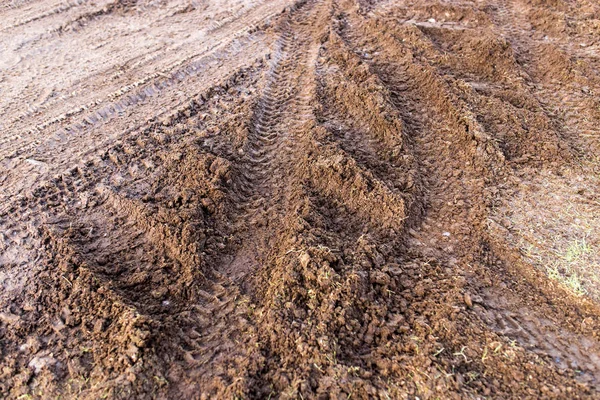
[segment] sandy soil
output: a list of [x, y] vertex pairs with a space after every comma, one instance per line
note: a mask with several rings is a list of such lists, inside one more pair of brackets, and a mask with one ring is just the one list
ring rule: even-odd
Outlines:
[[600, 386], [600, 7], [595, 0], [270, 1], [252, 0], [191, 1], [15, 0], [0, 5], [0, 397], [12, 399], [252, 398], [277, 399], [599, 398]]

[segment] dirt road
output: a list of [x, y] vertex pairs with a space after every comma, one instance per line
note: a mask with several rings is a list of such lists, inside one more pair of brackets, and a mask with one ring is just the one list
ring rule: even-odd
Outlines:
[[247, 0], [191, 1], [20, 0], [0, 3], [0, 396], [12, 399], [252, 398], [275, 399], [597, 398], [600, 394], [600, 6], [593, 0], [273, 1]]

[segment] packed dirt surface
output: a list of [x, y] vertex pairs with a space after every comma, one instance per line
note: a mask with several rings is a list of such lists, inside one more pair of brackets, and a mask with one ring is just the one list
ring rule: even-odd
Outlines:
[[13, 0], [0, 3], [0, 393], [2, 399], [164, 399], [293, 399], [600, 398], [600, 6], [596, 0], [439, 0], [395, 1], [131, 0]]

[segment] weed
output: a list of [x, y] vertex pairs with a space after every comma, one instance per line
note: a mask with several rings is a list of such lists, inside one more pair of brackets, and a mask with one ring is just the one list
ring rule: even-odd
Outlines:
[[356, 366], [352, 366], [348, 368], [348, 373], [358, 376], [358, 372], [360, 371], [360, 368]]
[[466, 346], [463, 346], [460, 351], [460, 352], [453, 353], [454, 356], [462, 356], [465, 360], [465, 362], [469, 362], [468, 358], [467, 357], [464, 352], [466, 350]]
[[337, 365], [337, 354], [336, 350], [333, 350], [332, 355], [325, 355], [326, 359], [333, 365]]
[[593, 251], [585, 239], [572, 241], [567, 247], [563, 253], [557, 253], [559, 259], [547, 267], [547, 273], [549, 278], [556, 281], [566, 288], [571, 292], [577, 296], [581, 296], [587, 293], [580, 276], [575, 270], [585, 263], [585, 257]]
[[168, 382], [164, 377], [156, 375], [152, 377], [159, 386], [160, 387], [167, 385], [168, 385]]
[[[533, 192], [526, 191], [510, 205], [513, 212], [509, 217], [510, 233], [513, 234], [525, 258], [546, 273], [549, 279], [575, 296], [587, 295], [596, 300], [600, 297], [600, 275], [598, 267], [600, 260], [600, 249], [597, 245], [600, 220], [598, 212], [599, 203], [595, 198], [595, 189], [598, 185], [598, 177], [588, 174], [582, 175], [579, 173], [558, 178], [545, 173], [534, 186], [541, 190]], [[529, 204], [539, 204], [533, 211]], [[589, 187], [589, 189], [578, 189], [581, 187]], [[578, 188], [574, 194], [574, 185]]]
[[494, 349], [494, 353], [498, 353], [500, 351], [502, 347], [502, 343], [498, 343], [498, 344]]
[[591, 249], [585, 239], [579, 240], [575, 240], [569, 245], [564, 254], [563, 258], [566, 262], [571, 263], [578, 261], [585, 255], [590, 253]]
[[467, 383], [471, 383], [472, 382], [479, 377], [479, 373], [472, 371], [466, 374], [469, 379]]

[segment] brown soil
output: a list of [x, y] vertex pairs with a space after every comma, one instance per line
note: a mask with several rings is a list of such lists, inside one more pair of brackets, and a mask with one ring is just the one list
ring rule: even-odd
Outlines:
[[595, 0], [254, 1], [21, 1], [3, 2], [0, 11], [0, 297], [0, 397], [14, 399], [250, 398], [265, 399], [596, 398], [600, 396], [600, 159], [600, 7]]

